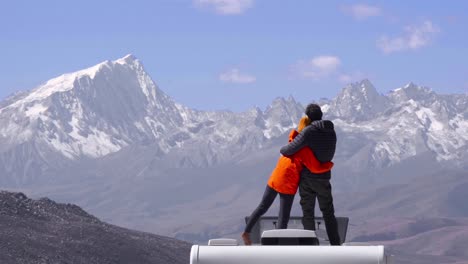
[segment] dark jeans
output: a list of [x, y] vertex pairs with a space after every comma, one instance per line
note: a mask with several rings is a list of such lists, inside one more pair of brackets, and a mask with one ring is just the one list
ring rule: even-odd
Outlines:
[[249, 218], [248, 222], [245, 229], [245, 232], [250, 233], [253, 227], [260, 217], [266, 213], [271, 206], [275, 199], [278, 194], [280, 195], [280, 207], [277, 226], [275, 227], [278, 229], [286, 229], [287, 227], [294, 198], [294, 195], [291, 195], [279, 193], [267, 185], [267, 186], [262, 199], [259, 205], [253, 212]]
[[301, 177], [299, 188], [299, 192], [301, 197], [300, 203], [303, 211], [303, 215], [302, 222], [305, 230], [315, 230], [314, 211], [315, 213], [315, 201], [318, 200], [319, 206], [324, 218], [327, 234], [331, 245], [340, 245], [340, 237], [339, 237], [337, 221], [334, 214], [334, 210], [332, 192], [330, 180], [326, 179], [318, 179], [311, 177]]

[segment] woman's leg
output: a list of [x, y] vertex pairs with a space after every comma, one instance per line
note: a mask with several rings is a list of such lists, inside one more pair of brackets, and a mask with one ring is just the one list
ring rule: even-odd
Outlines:
[[250, 233], [253, 227], [260, 217], [266, 213], [269, 208], [270, 208], [276, 197], [278, 193], [273, 189], [267, 185], [267, 186], [262, 199], [260, 203], [257, 208], [253, 211], [247, 223], [245, 230], [246, 233]]
[[283, 194], [280, 193], [280, 208], [279, 212], [277, 229], [287, 229], [288, 224], [293, 203], [295, 195]]

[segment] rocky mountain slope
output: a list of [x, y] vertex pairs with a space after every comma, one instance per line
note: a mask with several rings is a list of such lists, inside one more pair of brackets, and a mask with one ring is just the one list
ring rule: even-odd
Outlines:
[[0, 191], [0, 262], [5, 264], [22, 263], [100, 263], [165, 263], [188, 263], [191, 244], [174, 239], [126, 229], [105, 223], [87, 213], [78, 206], [70, 204], [60, 204], [46, 198], [35, 200], [29, 199], [22, 193], [15, 193]]

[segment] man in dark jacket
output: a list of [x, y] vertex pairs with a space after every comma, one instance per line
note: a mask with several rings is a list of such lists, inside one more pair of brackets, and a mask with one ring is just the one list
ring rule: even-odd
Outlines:
[[[301, 176], [299, 188], [301, 199], [300, 203], [303, 211], [303, 217], [302, 222], [305, 230], [315, 230], [314, 212], [315, 210], [315, 200], [318, 200], [319, 206], [324, 218], [327, 232], [331, 245], [340, 245], [337, 222], [334, 213], [333, 199], [332, 194], [330, 181], [331, 175], [330, 171], [320, 174], [316, 174], [304, 167], [301, 172]], [[307, 127], [289, 144], [281, 148], [280, 153], [285, 156], [291, 156], [302, 148], [307, 146], [310, 147], [317, 158], [321, 163], [332, 161], [335, 152], [336, 144], [336, 135], [333, 123], [328, 120], [322, 120], [322, 112], [320, 106], [316, 104], [309, 104], [306, 108], [305, 113], [313, 122]]]

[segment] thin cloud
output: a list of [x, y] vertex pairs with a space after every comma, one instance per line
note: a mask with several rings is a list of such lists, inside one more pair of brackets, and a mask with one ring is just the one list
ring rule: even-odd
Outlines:
[[217, 13], [223, 15], [236, 15], [241, 14], [252, 7], [254, 3], [254, 0], [194, 0], [194, 4], [197, 6], [203, 7], [214, 10]]
[[315, 80], [319, 80], [328, 77], [336, 72], [341, 64], [341, 60], [335, 56], [331, 56], [326, 55], [322, 56], [318, 56], [311, 59], [307, 61], [302, 60], [297, 62], [296, 64], [292, 66], [292, 71], [300, 76], [304, 78], [309, 78]]
[[219, 75], [219, 79], [223, 82], [235, 83], [240, 84], [247, 84], [252, 83], [256, 81], [256, 77], [252, 75], [244, 73], [241, 73], [238, 68], [233, 68]]
[[341, 9], [343, 13], [350, 15], [357, 20], [364, 20], [373, 17], [381, 16], [382, 15], [382, 11], [380, 7], [363, 4], [354, 4], [356, 5], [346, 6], [342, 6]]
[[430, 44], [435, 37], [440, 31], [440, 29], [430, 21], [425, 21], [420, 25], [414, 26], [408, 26], [404, 28], [404, 32], [402, 36], [395, 37], [391, 38], [385, 35], [381, 37], [377, 40], [377, 47], [381, 50], [386, 54], [400, 51], [411, 50], [416, 50], [421, 48]]
[[358, 81], [369, 77], [361, 71], [345, 72], [340, 69], [342, 64], [340, 58], [336, 56], [324, 55], [321, 56], [317, 56], [309, 60], [303, 60], [299, 61], [291, 67], [291, 72], [295, 75], [305, 79], [311, 79], [315, 81], [326, 79], [334, 79], [342, 83], [349, 83]]

